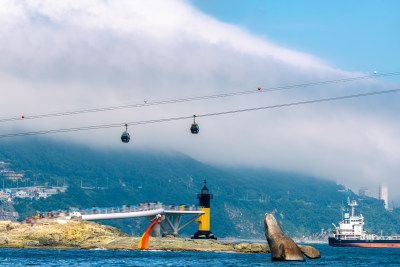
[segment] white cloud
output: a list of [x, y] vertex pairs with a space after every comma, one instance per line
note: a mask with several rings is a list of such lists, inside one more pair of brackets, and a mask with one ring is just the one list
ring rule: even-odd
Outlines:
[[[139, 103], [146, 99], [150, 102], [158, 100], [244, 90], [327, 80], [362, 75], [334, 69], [319, 59], [307, 54], [279, 47], [236, 26], [221, 22], [198, 11], [183, 1], [102, 1], [98, 0], [76, 1], [22, 1], [0, 0], [0, 34], [0, 87], [2, 116], [26, 115], [130, 103]], [[199, 118], [200, 136], [191, 136], [188, 132], [189, 121], [183, 121], [130, 128], [134, 137], [129, 149], [134, 149], [138, 146], [176, 149], [198, 159], [219, 164], [252, 165], [308, 173], [344, 182], [356, 188], [365, 184], [376, 187], [381, 180], [396, 186], [400, 145], [397, 139], [399, 132], [395, 117], [399, 105], [395, 97], [380, 97], [271, 110], [211, 118]], [[373, 81], [361, 82], [254, 95], [94, 114], [3, 124], [3, 131], [50, 129], [153, 119], [269, 105], [392, 87], [392, 84]], [[119, 147], [118, 138], [122, 128], [103, 131], [65, 134], [55, 137]]]

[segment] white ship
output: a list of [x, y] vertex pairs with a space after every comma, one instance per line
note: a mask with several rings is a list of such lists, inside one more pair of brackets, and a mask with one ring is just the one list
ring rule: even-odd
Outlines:
[[400, 236], [378, 236], [374, 234], [368, 234], [363, 230], [364, 222], [364, 218], [361, 214], [357, 216], [354, 213], [354, 207], [359, 204], [354, 200], [347, 205], [351, 206], [351, 213], [347, 210], [343, 212], [343, 220], [339, 224], [338, 228], [334, 223], [333, 235], [330, 236], [328, 240], [330, 246], [357, 247], [375, 247], [396, 248], [400, 248]]

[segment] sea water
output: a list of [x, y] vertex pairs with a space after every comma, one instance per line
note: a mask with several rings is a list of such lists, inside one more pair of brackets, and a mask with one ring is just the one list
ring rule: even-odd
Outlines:
[[295, 265], [316, 266], [400, 266], [400, 249], [368, 248], [337, 248], [326, 245], [317, 244], [313, 245], [321, 252], [322, 258], [318, 259], [306, 259], [306, 262], [271, 262], [270, 258], [270, 254], [250, 254], [218, 252], [184, 252], [162, 251], [124, 251], [102, 250], [82, 250], [78, 249], [70, 250], [46, 249], [0, 249], [0, 266], [113, 266], [290, 266]]

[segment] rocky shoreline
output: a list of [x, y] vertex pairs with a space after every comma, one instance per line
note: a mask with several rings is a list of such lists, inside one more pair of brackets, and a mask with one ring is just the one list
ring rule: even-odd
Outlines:
[[[133, 237], [126, 234], [114, 227], [77, 219], [68, 220], [52, 219], [39, 219], [34, 222], [28, 223], [22, 223], [7, 221], [0, 221], [0, 248], [30, 248], [53, 249], [98, 249], [121, 250], [142, 250], [138, 248], [140, 237]], [[244, 243], [222, 242], [210, 239], [199, 239], [179, 238], [171, 236], [162, 238], [150, 237], [149, 242], [149, 250], [178, 251], [230, 252], [245, 253], [270, 253], [269, 245], [265, 243]], [[319, 253], [314, 247], [298, 245], [302, 252], [309, 257], [316, 258], [321, 257]]]
[[[30, 223], [20, 223], [8, 221], [0, 221], [0, 248], [37, 248], [60, 249], [100, 249], [123, 250], [140, 250], [138, 247], [140, 237], [132, 237], [113, 227], [97, 223], [79, 220], [40, 219]], [[243, 243], [237, 244], [230, 242], [220, 242], [216, 240], [196, 240], [185, 238], [166, 237], [160, 238], [150, 237], [149, 244], [149, 250], [184, 251], [232, 252], [249, 253], [268, 253], [269, 249], [268, 244], [262, 243]]]

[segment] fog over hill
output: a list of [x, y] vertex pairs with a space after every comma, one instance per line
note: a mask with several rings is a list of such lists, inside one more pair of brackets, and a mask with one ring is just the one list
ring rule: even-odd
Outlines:
[[[374, 69], [367, 73], [355, 72], [334, 68], [323, 58], [277, 45], [266, 36], [258, 36], [239, 26], [223, 22], [202, 12], [185, 0], [113, 1], [90, 0], [80, 1], [23, 0], [19, 1], [2, 1], [0, 11], [0, 57], [0, 109], [2, 118], [25, 116], [26, 119], [1, 124], [1, 134], [113, 124], [204, 114], [288, 103], [335, 96], [398, 88], [398, 79], [372, 79], [248, 95], [118, 110], [29, 120], [32, 115], [141, 103], [225, 93], [333, 80], [372, 74]], [[227, 167], [238, 166], [280, 170], [319, 177], [335, 182], [341, 181], [354, 190], [366, 186], [372, 191], [382, 183], [387, 183], [390, 189], [399, 187], [400, 157], [399, 127], [397, 115], [399, 111], [399, 97], [395, 94], [366, 98], [220, 116], [199, 118], [200, 133], [197, 137], [189, 134], [190, 119], [179, 121], [130, 126], [129, 130], [133, 137], [132, 144], [122, 147], [118, 138], [125, 127], [49, 135], [56, 142], [72, 141], [106, 149], [117, 146], [125, 151], [146, 150], [175, 150], [202, 162]], [[400, 198], [400, 191], [389, 190], [390, 199]], [[21, 142], [15, 137], [12, 142]]]
[[[383, 230], [387, 233], [400, 233], [399, 224], [395, 223], [399, 218], [400, 211], [396, 210], [391, 213], [384, 210], [383, 202], [372, 198], [360, 199], [350, 191], [345, 191], [333, 182], [304, 175], [267, 169], [251, 168], [223, 168], [201, 163], [179, 152], [139, 151], [134, 152], [117, 149], [94, 148], [70, 143], [61, 143], [46, 139], [30, 138], [19, 142], [0, 142], [0, 161], [8, 161], [11, 168], [17, 171], [25, 171], [27, 179], [35, 179], [37, 186], [49, 182], [53, 185], [66, 183], [68, 187], [67, 191], [44, 199], [34, 200], [17, 200], [15, 206], [22, 216], [31, 216], [37, 210], [43, 211], [71, 207], [89, 208], [93, 206], [104, 207], [143, 203], [153, 201], [160, 201], [167, 204], [197, 204], [196, 195], [203, 186], [203, 180], [207, 178], [207, 184], [214, 196], [212, 203], [211, 219], [212, 231], [219, 237], [263, 238], [263, 217], [265, 212], [275, 212], [279, 220], [290, 235], [300, 237], [329, 231], [332, 222], [337, 223], [341, 218], [341, 208], [348, 198], [360, 200], [360, 211], [368, 218], [366, 228], [372, 231]], [[119, 227], [129, 234], [140, 235], [148, 224], [143, 218], [102, 222]], [[181, 233], [186, 237], [195, 232], [197, 226], [193, 225]], [[87, 187], [100, 187], [97, 189], [85, 189], [80, 187]]]

